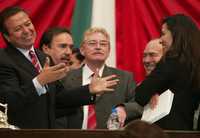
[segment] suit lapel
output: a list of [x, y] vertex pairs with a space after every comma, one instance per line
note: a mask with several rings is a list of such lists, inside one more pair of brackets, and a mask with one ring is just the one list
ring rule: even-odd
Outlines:
[[[105, 65], [103, 72], [102, 77], [105, 77], [110, 75], [113, 74], [111, 70], [110, 70], [108, 66]], [[101, 95], [96, 97], [96, 101], [101, 100], [99, 99], [103, 98], [104, 93], [102, 94]]]
[[82, 68], [78, 68], [80, 69], [77, 69], [75, 73], [75, 77], [72, 78], [72, 82], [77, 86], [82, 86], [82, 70], [83, 72]]
[[6, 52], [10, 55], [9, 56], [15, 65], [17, 65], [17, 66], [30, 74], [32, 74], [34, 77], [37, 73], [37, 72], [35, 68], [29, 60], [18, 50], [14, 47], [13, 46], [9, 46], [6, 48]]
[[103, 72], [102, 78], [103, 77], [113, 74], [113, 73], [108, 66], [105, 65]]
[[37, 49], [35, 49], [36, 54], [42, 67], [43, 67], [44, 63], [45, 65], [45, 61], [46, 55], [45, 57], [44, 53]]

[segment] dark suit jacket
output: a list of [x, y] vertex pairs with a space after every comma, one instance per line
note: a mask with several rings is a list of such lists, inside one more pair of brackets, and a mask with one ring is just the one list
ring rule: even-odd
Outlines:
[[[115, 87], [115, 91], [110, 93], [105, 93], [100, 96], [98, 96], [97, 95], [95, 104], [96, 110], [97, 124], [97, 128], [106, 128], [106, 123], [111, 112], [112, 107], [121, 103], [134, 101], [134, 92], [135, 84], [132, 78], [133, 78], [131, 73], [114, 68], [109, 67], [105, 66], [103, 73], [103, 77], [108, 75], [115, 74], [119, 77], [119, 84]], [[82, 124], [83, 116], [83, 112], [80, 107], [75, 115], [73, 114], [67, 118], [63, 119], [59, 119], [57, 121], [57, 127], [60, 128], [81, 128]], [[81, 69], [73, 70], [67, 74], [69, 75], [65, 78], [64, 83], [64, 87], [68, 88], [80, 86], [82, 85], [82, 68], [79, 68]], [[141, 110], [137, 111], [135, 111], [136, 109], [135, 108], [131, 108], [131, 106], [128, 106], [127, 110], [128, 112], [132, 112], [137, 116], [141, 114]], [[62, 120], [68, 121], [68, 123], [64, 123], [64, 121]]]
[[[29, 60], [25, 57], [22, 53], [12, 46], [8, 46], [6, 49], [0, 50], [0, 98], [1, 102], [8, 103], [8, 117], [9, 123], [17, 126], [20, 128], [55, 128], [55, 108], [59, 109], [64, 108], [70, 108], [75, 106], [79, 106], [84, 104], [88, 104], [92, 102], [91, 98], [91, 94], [89, 92], [88, 86], [82, 87], [75, 90], [71, 90], [71, 92], [67, 92], [62, 85], [58, 81], [50, 84], [48, 84], [47, 93], [39, 96], [31, 80], [38, 75], [36, 70]], [[36, 49], [36, 53], [39, 59], [41, 64], [43, 65], [45, 60], [45, 56], [41, 52]]]
[[169, 89], [174, 93], [174, 97], [172, 107], [170, 112], [167, 116], [156, 122], [160, 127], [164, 129], [185, 130], [192, 130], [194, 110], [197, 102], [194, 99], [194, 92], [191, 83], [191, 70], [186, 67], [185, 64], [181, 63], [175, 58], [169, 58], [169, 57], [164, 60], [163, 60], [158, 64], [156, 69], [136, 88], [136, 101], [143, 106], [147, 104], [150, 100], [151, 96], [155, 94], [156, 93], [160, 93], [160, 94], [166, 90]]

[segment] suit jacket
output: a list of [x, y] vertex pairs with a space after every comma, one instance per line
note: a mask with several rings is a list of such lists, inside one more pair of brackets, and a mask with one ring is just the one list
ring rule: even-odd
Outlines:
[[[108, 75], [115, 74], [119, 77], [119, 81], [118, 85], [114, 87], [116, 91], [109, 93], [105, 93], [100, 96], [97, 96], [95, 101], [97, 124], [97, 128], [106, 128], [106, 123], [111, 113], [112, 106], [113, 107], [121, 103], [129, 102], [133, 102], [135, 93], [134, 94], [135, 83], [132, 78], [133, 78], [131, 73], [114, 68], [106, 66], [105, 67], [103, 71], [103, 77]], [[62, 119], [57, 119], [57, 127], [60, 128], [81, 128], [82, 124], [83, 116], [83, 112], [80, 107], [76, 112], [78, 112], [66, 118]], [[64, 87], [68, 88], [80, 86], [82, 85], [82, 68], [70, 71], [64, 81]], [[135, 112], [133, 113], [136, 117], [137, 116], [141, 114], [141, 110], [137, 110], [136, 108], [129, 105], [126, 109], [129, 112]], [[67, 123], [63, 121], [63, 120], [67, 121]]]
[[160, 94], [166, 90], [169, 89], [174, 93], [174, 97], [171, 110], [169, 114], [155, 123], [164, 129], [185, 130], [192, 130], [193, 122], [194, 109], [195, 109], [197, 102], [194, 98], [194, 90], [192, 86], [191, 76], [191, 71], [190, 69], [186, 67], [184, 63], [180, 63], [177, 58], [174, 58], [166, 57], [166, 59], [161, 61], [153, 72], [136, 88], [136, 101], [143, 106], [148, 103], [152, 95], [156, 93], [160, 93]]
[[[88, 86], [83, 87], [71, 90], [73, 92], [67, 92], [64, 88], [59, 81], [48, 84], [47, 89], [47, 93], [39, 96], [31, 80], [36, 77], [38, 74], [36, 70], [30, 61], [18, 50], [14, 47], [10, 45], [7, 48], [0, 50], [0, 98], [0, 102], [8, 103], [8, 119], [9, 123], [17, 126], [20, 128], [55, 128], [55, 108], [59, 109], [63, 108], [67, 109], [69, 107], [74, 107], [79, 106], [85, 104], [91, 104], [92, 101], [91, 98], [92, 95], [89, 92]], [[42, 66], [44, 63], [45, 59], [45, 55], [36, 49], [36, 53]], [[67, 113], [67, 110], [64, 111]]]

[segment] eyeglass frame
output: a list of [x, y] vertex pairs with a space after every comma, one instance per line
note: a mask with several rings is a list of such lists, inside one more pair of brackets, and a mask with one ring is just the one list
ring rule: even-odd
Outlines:
[[[101, 47], [105, 47], [110, 46], [110, 42], [106, 40], [102, 40], [98, 41], [99, 40], [86, 40], [85, 39], [84, 44], [86, 44], [90, 47], [94, 47], [98, 45]], [[92, 44], [92, 42], [93, 42], [93, 43]]]

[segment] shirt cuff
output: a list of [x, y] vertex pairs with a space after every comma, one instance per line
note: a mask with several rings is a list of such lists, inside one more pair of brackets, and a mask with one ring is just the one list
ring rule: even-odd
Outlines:
[[39, 83], [37, 79], [37, 77], [35, 77], [32, 81], [34, 85], [39, 96], [46, 93], [46, 88]]

